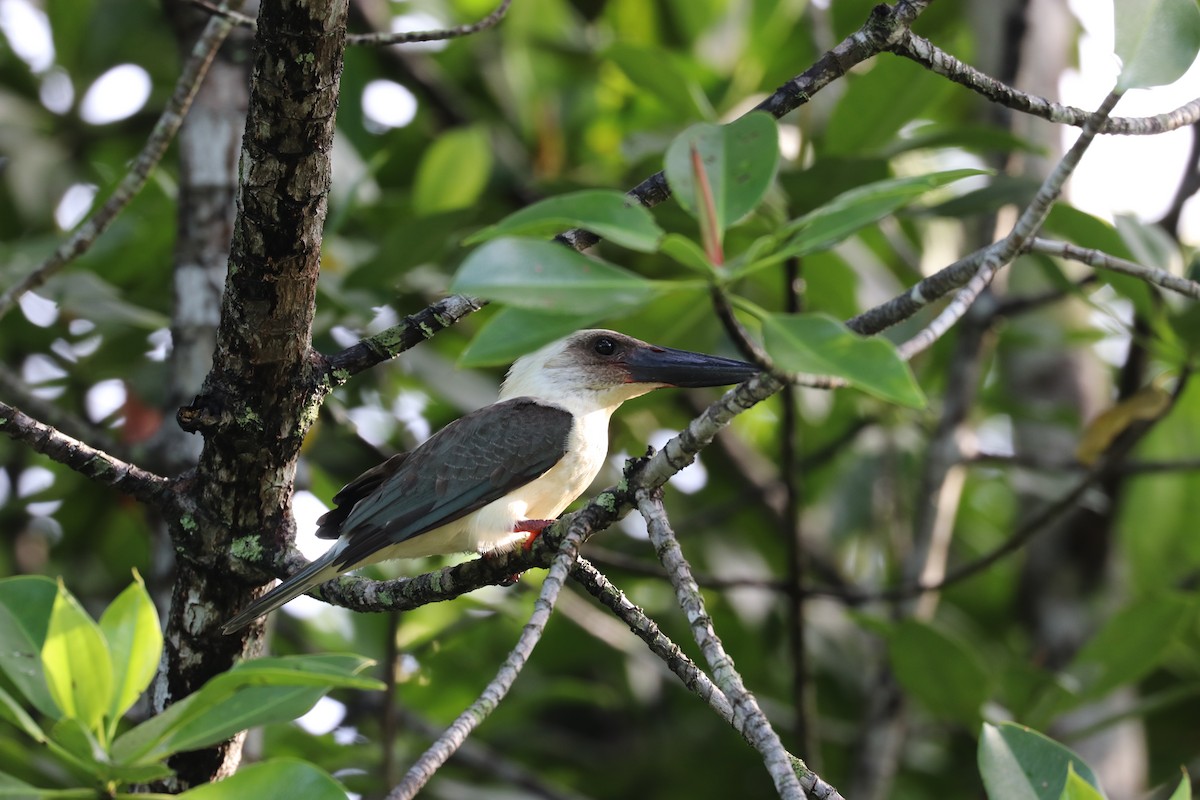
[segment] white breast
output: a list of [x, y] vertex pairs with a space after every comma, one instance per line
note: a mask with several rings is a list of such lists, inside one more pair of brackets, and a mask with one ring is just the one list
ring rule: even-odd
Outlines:
[[558, 463], [540, 477], [484, 507], [471, 518], [469, 548], [481, 552], [507, 548], [529, 537], [525, 532], [513, 533], [513, 525], [519, 521], [533, 519], [554, 519], [588, 488], [601, 470], [608, 451], [608, 427], [611, 409], [599, 409], [575, 417], [575, 422], [569, 435], [566, 454]]

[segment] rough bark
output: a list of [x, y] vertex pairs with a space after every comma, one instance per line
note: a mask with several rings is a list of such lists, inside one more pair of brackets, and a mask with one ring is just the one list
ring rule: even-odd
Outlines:
[[[274, 548], [283, 549], [292, 535], [290, 504], [297, 454], [325, 386], [323, 360], [311, 351], [311, 330], [330, 175], [330, 157], [345, 36], [346, 0], [271, 0], [263, 3], [258, 23], [246, 132], [241, 153], [242, 178], [212, 368], [194, 402], [178, 414], [184, 430], [203, 433], [204, 444], [196, 471], [178, 484], [195, 509], [170, 524], [179, 564], [167, 623], [163, 670], [154, 695], [158, 710], [176, 701], [261, 647], [261, 627], [252, 627], [242, 638], [221, 636], [219, 625], [252, 598], [255, 581], [246, 579], [232, 555], [252, 558], [269, 541]], [[177, 756], [170, 764], [178, 772], [174, 790], [232, 773], [240, 759], [241, 741], [236, 739], [217, 747]]]

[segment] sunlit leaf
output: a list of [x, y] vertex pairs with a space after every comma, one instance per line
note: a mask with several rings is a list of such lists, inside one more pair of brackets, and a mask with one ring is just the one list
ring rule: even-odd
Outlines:
[[583, 255], [563, 245], [541, 240], [506, 237], [489, 241], [471, 253], [461, 266], [451, 286], [451, 291], [498, 301], [519, 308], [567, 314], [615, 313], [634, 308], [650, 300], [659, 290], [654, 283], [624, 269]]
[[1191, 787], [1191, 782], [1185, 768], [1180, 783], [1169, 799], [1170, 800], [1191, 800], [1192, 796]]
[[346, 790], [332, 777], [314, 765], [298, 759], [279, 758], [245, 767], [233, 775], [220, 781], [202, 785], [178, 795], [186, 800], [242, 800], [246, 798], [286, 798], [290, 800], [345, 800]]
[[778, 132], [775, 120], [766, 113], [754, 112], [724, 126], [704, 123], [691, 126], [672, 142], [665, 156], [665, 173], [674, 196], [681, 206], [697, 219], [701, 212], [692, 158], [693, 147], [698, 153], [712, 191], [719, 233], [723, 231], [753, 210], [762, 200], [774, 179], [779, 160]]
[[476, 203], [487, 184], [492, 166], [492, 149], [486, 130], [480, 127], [468, 127], [449, 131], [438, 136], [425, 152], [418, 166], [413, 191], [413, 209], [419, 217], [468, 207]]
[[1036, 731], [1013, 723], [1003, 722], [996, 726], [987, 723], [983, 724], [977, 753], [978, 765], [988, 797], [992, 800], [1059, 800], [1067, 781], [1068, 765], [1072, 766], [1077, 774], [1095, 788], [1099, 784], [1092, 769], [1070, 750]]
[[613, 61], [639, 89], [658, 99], [680, 123], [694, 119], [712, 120], [715, 116], [715, 112], [701, 88], [683, 72], [668, 52], [656, 47], [645, 47], [618, 41], [603, 54]]
[[1073, 763], [1068, 763], [1068, 775], [1060, 800], [1105, 800], [1103, 794], [1075, 771]]
[[112, 667], [107, 644], [99, 627], [60, 581], [41, 654], [42, 664], [50, 694], [66, 717], [80, 721], [91, 731], [97, 731], [111, 706], [113, 687]]
[[474, 234], [465, 241], [468, 245], [504, 236], [548, 237], [568, 229], [581, 228], [615, 244], [641, 252], [653, 252], [664, 233], [648, 210], [623, 193], [610, 190], [589, 190], [550, 197], [515, 212], [501, 221]]
[[101, 616], [99, 625], [109, 645], [115, 689], [108, 715], [110, 722], [110, 732], [115, 730], [116, 723], [146, 689], [155, 675], [161, 655], [163, 640], [156, 609], [144, 586], [141, 576], [134, 572], [135, 582], [125, 589], [108, 607]]
[[1173, 83], [1187, 71], [1200, 51], [1200, 11], [1195, 0], [1115, 0], [1115, 50], [1124, 65], [1117, 84], [1120, 90], [1149, 87]]
[[777, 366], [788, 371], [842, 377], [856, 387], [885, 400], [916, 408], [924, 407], [925, 399], [908, 365], [901, 359], [894, 346], [886, 340], [878, 338], [864, 338], [846, 328], [840, 321], [823, 314], [798, 314], [794, 315], [770, 315], [762, 321], [766, 347]]

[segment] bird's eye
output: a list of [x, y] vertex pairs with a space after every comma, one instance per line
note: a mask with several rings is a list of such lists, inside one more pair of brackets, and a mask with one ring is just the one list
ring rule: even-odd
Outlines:
[[603, 336], [596, 339], [593, 343], [593, 349], [596, 354], [603, 356], [612, 356], [618, 348], [616, 343], [611, 337]]

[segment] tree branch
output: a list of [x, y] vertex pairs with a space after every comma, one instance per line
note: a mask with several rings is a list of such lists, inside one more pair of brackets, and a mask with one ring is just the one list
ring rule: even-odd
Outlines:
[[[914, 61], [927, 69], [967, 88], [1000, 105], [1054, 122], [1079, 127], [1085, 126], [1092, 114], [1084, 109], [1063, 105], [1019, 90], [1005, 84], [948, 54], [929, 41], [906, 29], [888, 48], [891, 52]], [[1137, 135], [1156, 135], [1200, 122], [1200, 97], [1172, 111], [1150, 117], [1134, 118], [1114, 117], [1103, 122], [1096, 132], [1104, 134]]]
[[1025, 252], [1036, 252], [1081, 262], [1095, 268], [1118, 272], [1170, 290], [1194, 299], [1200, 300], [1200, 283], [1177, 276], [1165, 270], [1143, 265], [1091, 248], [1080, 247], [1070, 243], [1035, 237], [1024, 244]]
[[347, 36], [347, 45], [354, 46], [358, 45], [381, 46], [433, 41], [443, 41], [467, 36], [496, 26], [503, 20], [513, 0], [501, 0], [497, 8], [486, 17], [475, 23], [458, 26], [451, 28], [426, 31], [353, 34]]
[[[636, 606], [586, 559], [580, 557], [572, 568], [571, 577], [618, 617], [627, 624], [632, 632], [644, 641], [651, 651], [661, 659], [687, 689], [708, 703], [711, 708], [749, 743], [753, 746], [747, 726], [747, 718], [736, 715], [727, 697], [712, 681], [670, 638], [663, 634], [655, 622]], [[788, 754], [803, 789], [815, 800], [844, 800], [838, 791], [805, 766], [801, 760]]]
[[921, 331], [898, 348], [901, 357], [907, 360], [929, 347], [958, 321], [989, 283], [999, 269], [1014, 259], [1028, 241], [1036, 235], [1068, 178], [1072, 174], [1096, 135], [1098, 129], [1122, 95], [1115, 91], [1108, 95], [1085, 125], [1075, 143], [1062, 158], [1042, 184], [1035, 196], [1022, 212], [1010, 233], [1002, 240], [987, 248], [976, 272], [940, 314]]
[[33, 449], [97, 482], [131, 496], [153, 507], [162, 509], [169, 505], [171, 481], [109, 455], [61, 432], [0, 401], [0, 431], [14, 440], [23, 442]]
[[88, 441], [92, 446], [113, 456], [124, 457], [123, 447], [104, 430], [71, 413], [52, 402], [34, 394], [23, 381], [6, 367], [0, 365], [0, 392], [8, 396], [30, 412], [31, 416], [74, 438]]
[[332, 386], [340, 386], [353, 376], [394, 357], [453, 325], [466, 316], [482, 308], [485, 302], [461, 295], [451, 295], [405, 318], [395, 325], [361, 341], [327, 358], [327, 370]]
[[580, 544], [591, 531], [583, 518], [576, 518], [568, 528], [545, 578], [531, 616], [525, 626], [517, 643], [499, 669], [496, 676], [477, 699], [472, 703], [410, 769], [400, 784], [388, 794], [387, 800], [410, 800], [462, 744], [474, 729], [494, 710], [507, 694], [540, 640], [571, 567], [577, 557]]
[[715, 631], [699, 589], [691, 577], [689, 564], [684, 557], [669, 523], [661, 498], [661, 487], [650, 489], [639, 489], [636, 493], [639, 511], [646, 520], [650, 538], [675, 588], [677, 600], [691, 626], [693, 635], [712, 671], [716, 684], [730, 702], [735, 717], [744, 728], [747, 739], [761, 754], [779, 795], [784, 798], [806, 798], [786, 750], [753, 696], [746, 687]]

